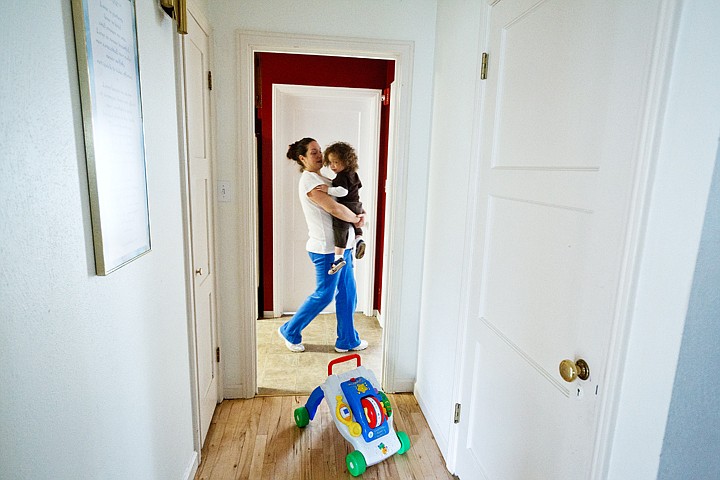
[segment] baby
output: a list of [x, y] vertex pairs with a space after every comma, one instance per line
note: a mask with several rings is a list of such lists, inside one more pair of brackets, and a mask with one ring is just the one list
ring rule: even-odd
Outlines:
[[[344, 142], [336, 142], [325, 148], [324, 156], [324, 165], [328, 166], [336, 175], [327, 193], [335, 197], [338, 202], [344, 205], [357, 214], [364, 213], [359, 195], [359, 190], [362, 186], [357, 171], [358, 166], [356, 152], [352, 146]], [[348, 238], [348, 230], [351, 225], [354, 229], [355, 237], [355, 258], [362, 259], [365, 253], [366, 245], [362, 238], [362, 229], [342, 220], [333, 217], [334, 242], [335, 246], [335, 258], [328, 273], [332, 275], [338, 272], [346, 263], [343, 257]]]

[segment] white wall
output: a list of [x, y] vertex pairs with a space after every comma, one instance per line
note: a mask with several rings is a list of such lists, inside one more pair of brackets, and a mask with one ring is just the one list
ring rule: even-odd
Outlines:
[[484, 3], [472, 0], [438, 1], [436, 55], [435, 60], [433, 116], [428, 191], [428, 206], [420, 319], [421, 323], [417, 380], [415, 392], [424, 413], [431, 425], [440, 449], [446, 454], [453, 414], [453, 380], [460, 366], [456, 364], [456, 348], [462, 303], [468, 186], [473, 167], [473, 146], [477, 129], [475, 99], [480, 97], [476, 90], [479, 86], [480, 35], [483, 28], [482, 19]]
[[[648, 216], [645, 244], [639, 274], [633, 323], [630, 334], [609, 475], [610, 479], [652, 479], [656, 478], [693, 277], [720, 131], [720, 52], [709, 45], [720, 45], [720, 4], [714, 0], [685, 2], [681, 18], [669, 92], [669, 96]], [[711, 373], [707, 381], [717, 381]]]
[[240, 336], [241, 308], [239, 292], [248, 287], [242, 283], [240, 275], [248, 271], [254, 259], [243, 248], [247, 244], [248, 212], [240, 211], [237, 192], [244, 192], [249, 187], [247, 178], [238, 178], [238, 106], [237, 83], [238, 67], [237, 34], [241, 30], [413, 41], [415, 49], [413, 70], [407, 188], [407, 196], [411, 201], [407, 210], [403, 246], [392, 255], [401, 256], [403, 267], [401, 290], [393, 295], [399, 296], [401, 327], [404, 337], [400, 344], [399, 361], [394, 367], [397, 377], [411, 385], [415, 378], [419, 318], [431, 110], [432, 79], [436, 0], [413, 1], [411, 5], [400, 0], [385, 1], [319, 0], [300, 2], [284, 0], [248, 0], [240, 3], [232, 0], [219, 0], [211, 3], [209, 15], [214, 34], [214, 93], [216, 100], [216, 120], [217, 148], [216, 179], [229, 181], [235, 194], [232, 202], [217, 205], [219, 277], [218, 313], [221, 323], [221, 338], [225, 372], [225, 395], [232, 396], [243, 390], [241, 371], [250, 367], [240, 363]]
[[5, 4], [0, 22], [0, 106], [0, 206], [0, 289], [0, 478], [37, 479], [118, 478], [179, 479], [188, 474], [194, 459], [191, 405], [176, 108], [174, 87], [173, 26], [152, 0], [138, 0], [137, 11], [153, 251], [106, 277], [95, 276], [79, 92], [70, 2], [31, 1]]
[[700, 361], [706, 365], [720, 365], [720, 349], [717, 345], [717, 340], [720, 336], [720, 323], [717, 316], [720, 311], [720, 257], [717, 253], [720, 246], [720, 150], [717, 157], [700, 246], [674, 385], [661, 456], [658, 480], [670, 480], [678, 478], [720, 478], [720, 457], [707, 455], [707, 451], [720, 452], [720, 410], [718, 406], [720, 395], [720, 380], [714, 375], [709, 378], [706, 369], [696, 367]]

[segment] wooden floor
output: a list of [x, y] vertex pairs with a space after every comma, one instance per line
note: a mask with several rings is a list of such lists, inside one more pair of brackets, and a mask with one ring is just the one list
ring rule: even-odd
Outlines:
[[[315, 417], [303, 430], [295, 425], [293, 413], [296, 408], [305, 404], [308, 396], [259, 396], [248, 400], [225, 400], [217, 407], [202, 453], [202, 462], [194, 479], [219, 480], [224, 479], [321, 480], [354, 479], [347, 470], [344, 458], [353, 448], [338, 432], [325, 400], [320, 406]], [[447, 470], [436, 443], [413, 395], [409, 394], [390, 394], [389, 398], [393, 409], [395, 431], [406, 431], [411, 441], [411, 449], [403, 455], [396, 455], [378, 464], [368, 467], [361, 479], [454, 479]]]

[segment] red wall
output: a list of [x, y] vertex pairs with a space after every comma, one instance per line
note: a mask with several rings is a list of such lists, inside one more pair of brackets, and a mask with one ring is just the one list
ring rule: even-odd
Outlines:
[[[360, 88], [387, 89], [394, 79], [394, 61], [358, 58], [274, 53], [258, 53], [255, 58], [256, 132], [258, 147], [260, 195], [260, 253], [261, 257], [260, 304], [263, 311], [273, 311], [272, 204], [272, 84], [285, 84]], [[381, 123], [377, 194], [377, 218], [372, 221], [377, 225], [376, 234], [374, 297], [374, 308], [381, 309], [382, 268], [385, 207], [386, 201], [384, 187], [387, 176], [387, 150], [389, 119], [389, 108], [384, 104], [381, 109]]]

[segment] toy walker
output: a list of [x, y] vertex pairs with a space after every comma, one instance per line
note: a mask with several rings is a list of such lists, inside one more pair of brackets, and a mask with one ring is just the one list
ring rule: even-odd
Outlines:
[[[393, 418], [391, 405], [386, 395], [375, 387], [378, 383], [374, 373], [361, 365], [361, 358], [357, 353], [333, 359], [328, 365], [328, 378], [324, 383], [314, 389], [304, 406], [296, 409], [294, 415], [296, 425], [301, 428], [307, 426], [314, 417], [318, 407], [325, 396], [332, 416], [339, 431], [347, 441], [356, 449], [346, 456], [346, 464], [349, 472], [354, 476], [361, 475], [367, 467], [378, 463], [396, 453], [403, 454], [410, 448], [410, 440], [405, 432], [400, 431], [396, 434], [393, 428]], [[332, 366], [355, 359], [357, 362], [357, 368], [340, 374], [332, 374]]]

